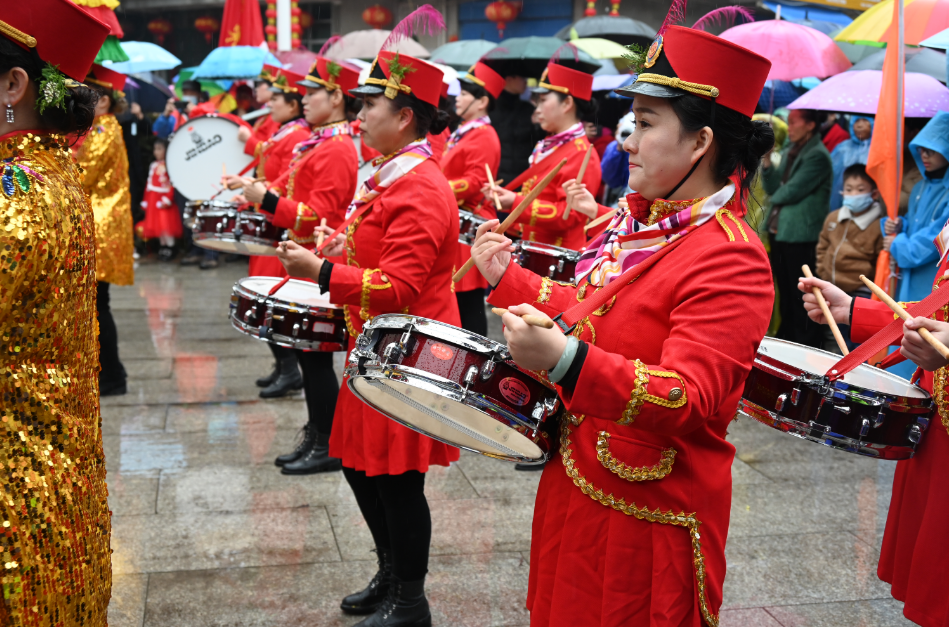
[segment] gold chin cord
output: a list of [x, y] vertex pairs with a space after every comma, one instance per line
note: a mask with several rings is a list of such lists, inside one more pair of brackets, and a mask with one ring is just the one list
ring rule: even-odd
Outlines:
[[698, 95], [713, 98], [717, 98], [720, 94], [719, 89], [713, 86], [683, 81], [676, 77], [669, 77], [664, 75], [648, 73], [644, 73], [639, 75], [636, 82], [645, 82], [680, 89]]
[[23, 32], [7, 23], [0, 20], [0, 33], [11, 39], [24, 45], [30, 48], [36, 48], [37, 42], [35, 38]]

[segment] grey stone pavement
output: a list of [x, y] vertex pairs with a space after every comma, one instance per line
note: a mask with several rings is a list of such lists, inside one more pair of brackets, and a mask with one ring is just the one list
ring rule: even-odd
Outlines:
[[[370, 536], [341, 473], [302, 477], [283, 477], [272, 463], [275, 456], [289, 450], [306, 413], [302, 397], [261, 401], [253, 380], [268, 370], [272, 359], [266, 345], [232, 330], [226, 318], [232, 285], [247, 269], [241, 262], [206, 271], [163, 263], [138, 267], [135, 286], [112, 288], [112, 302], [121, 340], [121, 356], [130, 375], [128, 395], [103, 399], [102, 412], [111, 509], [114, 585], [109, 617], [112, 627], [349, 626], [358, 621], [337, 610], [341, 597], [362, 587], [375, 571]], [[875, 574], [895, 464], [862, 458], [798, 440], [744, 419], [732, 424], [729, 438], [737, 448], [722, 627], [882, 627], [911, 625]], [[434, 521], [428, 589], [436, 626], [527, 626], [526, 595], [532, 507], [539, 474], [515, 472], [509, 464], [465, 453], [456, 465], [430, 471], [426, 487]]]

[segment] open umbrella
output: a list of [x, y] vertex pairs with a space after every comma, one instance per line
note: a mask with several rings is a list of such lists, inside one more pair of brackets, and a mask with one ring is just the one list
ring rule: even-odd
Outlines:
[[457, 70], [467, 70], [485, 54], [498, 46], [496, 43], [481, 39], [450, 42], [438, 47], [430, 52], [430, 60], [455, 68]]
[[[377, 29], [350, 32], [343, 36], [326, 50], [324, 54], [327, 58], [338, 60], [349, 58], [355, 58], [371, 60], [375, 58], [392, 31]], [[418, 58], [427, 59], [430, 55], [429, 51], [420, 44], [411, 39], [404, 39], [388, 49]]]
[[949, 29], [946, 29], [922, 41], [919, 45], [923, 46], [945, 50], [949, 49]]
[[160, 46], [151, 42], [128, 41], [119, 43], [130, 60], [123, 62], [104, 61], [102, 65], [123, 74], [129, 74], [172, 69], [181, 65], [181, 60]]
[[[910, 45], [919, 45], [924, 40], [944, 30], [949, 28], [949, 0], [904, 0], [904, 43]], [[893, 0], [883, 0], [855, 19], [853, 23], [836, 35], [835, 40], [853, 42], [865, 41], [874, 42], [888, 42], [892, 26]]]
[[149, 113], [159, 113], [163, 111], [167, 102], [168, 98], [172, 97], [172, 92], [168, 89], [167, 85], [150, 83], [139, 77], [128, 77], [124, 91], [125, 91], [127, 100], [131, 103], [138, 103], [144, 112]]
[[565, 27], [558, 31], [555, 36], [562, 40], [593, 37], [607, 39], [623, 45], [637, 44], [647, 48], [656, 37], [657, 31], [646, 23], [626, 17], [618, 16], [596, 16], [582, 18], [573, 24]]
[[257, 47], [247, 46], [228, 46], [214, 49], [194, 71], [193, 78], [198, 79], [239, 79], [256, 78], [260, 73], [264, 64], [280, 66], [280, 60], [268, 51]]
[[182, 90], [182, 86], [185, 81], [192, 80], [198, 80], [201, 86], [201, 90], [206, 92], [212, 97], [226, 91], [223, 85], [216, 81], [208, 79], [195, 79], [194, 76], [197, 67], [183, 68], [176, 77], [174, 91], [179, 100], [183, 95]]
[[618, 60], [629, 54], [629, 50], [623, 46], [613, 41], [601, 38], [580, 38], [569, 41], [579, 49], [587, 53], [595, 59], [607, 59]]
[[748, 49], [770, 60], [773, 63], [767, 79], [774, 80], [790, 80], [809, 76], [828, 77], [843, 71], [850, 67], [851, 63], [830, 37], [811, 28], [781, 20], [766, 20], [737, 25], [721, 33], [721, 38]]
[[[946, 53], [926, 48], [920, 48], [905, 46], [905, 71], [929, 75], [943, 83], [947, 83], [947, 66]], [[882, 49], [877, 51], [874, 55], [868, 57], [853, 66], [849, 71], [870, 70], [882, 70], [886, 51]]]
[[[882, 71], [872, 70], [844, 72], [828, 79], [790, 104], [789, 109], [813, 109], [847, 113], [858, 113], [872, 115], [877, 113], [882, 82]], [[906, 71], [904, 103], [906, 117], [931, 118], [939, 111], [949, 111], [949, 88], [930, 76]]]
[[541, 76], [550, 59], [559, 51], [559, 62], [565, 66], [591, 73], [600, 68], [601, 64], [585, 52], [578, 49], [576, 59], [571, 50], [563, 49], [566, 43], [554, 37], [532, 37], [512, 38], [502, 41], [499, 46], [484, 56], [483, 62], [503, 76], [513, 75], [536, 78]]
[[281, 66], [285, 69], [300, 75], [306, 76], [317, 56], [316, 54], [304, 48], [285, 51], [279, 51], [275, 52], [275, 56], [279, 59]]

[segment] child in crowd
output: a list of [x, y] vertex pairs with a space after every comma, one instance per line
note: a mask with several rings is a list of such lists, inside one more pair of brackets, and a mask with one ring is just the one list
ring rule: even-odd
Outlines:
[[[824, 222], [817, 246], [817, 273], [819, 277], [832, 283], [853, 297], [870, 298], [871, 294], [859, 277], [863, 275], [873, 278], [878, 255], [883, 249], [883, 236], [877, 222], [885, 213], [875, 181], [869, 176], [864, 165], [857, 163], [846, 168], [843, 173], [842, 206], [828, 215]], [[841, 331], [850, 349], [854, 347], [850, 340], [849, 327], [842, 327]]]
[[175, 239], [182, 237], [182, 224], [179, 212], [173, 201], [174, 192], [165, 165], [165, 155], [168, 141], [157, 137], [154, 143], [153, 153], [154, 159], [149, 168], [148, 178], [142, 206], [147, 216], [140, 224], [140, 233], [143, 239], [158, 239], [160, 243], [159, 259], [169, 261], [174, 255]]

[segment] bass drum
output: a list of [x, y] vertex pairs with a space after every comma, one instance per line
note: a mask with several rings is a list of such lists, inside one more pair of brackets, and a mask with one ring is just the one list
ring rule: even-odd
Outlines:
[[[241, 126], [249, 126], [238, 117], [226, 114], [211, 114], [192, 119], [185, 123], [170, 137], [166, 155], [167, 172], [174, 188], [189, 200], [206, 199], [215, 195], [220, 188], [219, 184], [222, 173], [222, 163], [228, 173], [236, 174], [245, 168], [253, 159], [244, 153], [244, 144], [236, 137]], [[219, 201], [228, 201], [242, 190], [224, 190], [214, 198]]]

